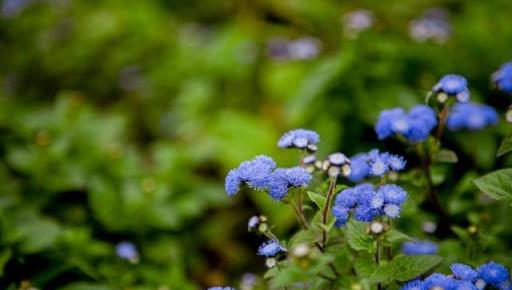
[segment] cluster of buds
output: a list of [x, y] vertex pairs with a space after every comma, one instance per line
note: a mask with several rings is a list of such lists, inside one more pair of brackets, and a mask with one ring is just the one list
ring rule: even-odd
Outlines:
[[351, 163], [350, 159], [343, 154], [338, 152], [339, 153], [334, 153], [330, 155], [323, 161], [317, 160], [314, 164], [317, 169], [327, 172], [328, 176], [333, 177], [338, 177], [339, 175], [348, 176], [351, 174]]
[[262, 215], [258, 216], [253, 216], [249, 219], [248, 224], [248, 231], [251, 232], [255, 232], [263, 234], [265, 234], [269, 229], [267, 222], [267, 217]]
[[388, 229], [389, 231], [389, 225], [384, 223], [380, 221], [374, 220], [369, 225], [367, 229], [367, 233], [378, 236], [387, 231]]

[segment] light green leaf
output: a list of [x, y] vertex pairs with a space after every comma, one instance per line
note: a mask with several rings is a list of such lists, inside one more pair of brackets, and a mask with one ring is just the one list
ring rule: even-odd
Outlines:
[[373, 251], [373, 242], [372, 237], [368, 234], [367, 229], [367, 224], [362, 222], [351, 220], [347, 225], [348, 242], [351, 248], [357, 251]]
[[503, 156], [505, 154], [511, 151], [512, 151], [512, 136], [508, 136], [503, 139], [498, 149], [497, 153], [497, 157]]
[[319, 209], [322, 209], [325, 203], [326, 199], [325, 197], [321, 195], [311, 191], [308, 191], [307, 193], [309, 198], [316, 204]]
[[391, 243], [404, 242], [402, 241], [412, 240], [409, 236], [397, 230], [393, 229], [391, 229], [391, 230], [387, 232], [385, 238], [387, 242]]
[[401, 282], [413, 279], [427, 272], [442, 262], [443, 258], [438, 256], [430, 255], [423, 255], [411, 256], [403, 255], [395, 258], [391, 261], [377, 268], [370, 278], [370, 281], [374, 283], [388, 283], [395, 280]]
[[503, 199], [508, 200], [512, 200], [512, 169], [509, 168], [496, 171], [483, 176], [475, 180], [474, 181], [475, 185], [483, 192], [489, 196], [495, 199], [499, 200]]
[[446, 163], [456, 163], [458, 162], [458, 158], [455, 152], [451, 150], [445, 149], [441, 149], [441, 150], [434, 154], [433, 157], [433, 161], [437, 162]]

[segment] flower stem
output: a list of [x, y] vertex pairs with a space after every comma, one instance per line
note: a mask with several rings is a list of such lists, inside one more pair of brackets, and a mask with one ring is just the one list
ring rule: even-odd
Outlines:
[[440, 142], [440, 140], [444, 131], [449, 114], [450, 108], [448, 104], [449, 103], [445, 103], [442, 110], [439, 115], [439, 125], [436, 132], [435, 137], [438, 142]]
[[[377, 242], [377, 246], [375, 256], [375, 261], [378, 267], [380, 264], [380, 244], [378, 239]], [[377, 287], [378, 290], [382, 290], [383, 288], [381, 283], [379, 283], [378, 282]]]
[[[337, 178], [338, 177], [331, 177], [328, 189], [324, 206], [322, 210], [322, 225], [323, 223], [326, 227], [327, 226], [328, 220], [328, 216], [330, 209], [330, 205], [332, 201], [334, 194]], [[322, 247], [324, 248], [326, 247], [327, 239], [327, 231], [324, 227], [322, 230]]]

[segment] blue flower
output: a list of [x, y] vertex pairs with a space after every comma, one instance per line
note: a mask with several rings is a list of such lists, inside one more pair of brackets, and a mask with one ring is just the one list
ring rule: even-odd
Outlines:
[[335, 206], [334, 208], [333, 206], [332, 213], [335, 218], [336, 218], [335, 225], [338, 227], [345, 225], [349, 218], [349, 216], [350, 208], [346, 207], [339, 206]]
[[447, 121], [447, 128], [453, 131], [463, 129], [474, 130], [478, 130], [493, 125], [497, 123], [499, 118], [497, 113], [492, 107], [485, 105], [481, 104], [469, 103], [459, 104], [454, 105], [450, 114]]
[[407, 113], [402, 108], [396, 108], [383, 111], [380, 114], [377, 122], [375, 128], [379, 141], [395, 135], [402, 135], [411, 142], [415, 143], [426, 140], [431, 131], [437, 124], [436, 113], [432, 108], [424, 105], [418, 105], [414, 107]]
[[499, 70], [494, 73], [493, 72], [492, 79], [493, 81], [498, 88], [503, 91], [507, 93], [512, 93], [512, 62], [509, 62], [502, 65]]
[[399, 186], [394, 184], [388, 184], [386, 185], [382, 185], [378, 190], [378, 192], [382, 194], [386, 203], [392, 203], [397, 205], [401, 205], [407, 198], [407, 192]]
[[471, 282], [463, 280], [464, 281], [456, 281], [455, 284], [455, 288], [452, 289], [456, 290], [478, 290], [478, 288]]
[[465, 264], [459, 263], [455, 263], [450, 266], [450, 268], [455, 278], [462, 280], [473, 281], [475, 281], [478, 277], [478, 273], [471, 267]]
[[402, 245], [402, 252], [407, 255], [427, 255], [436, 254], [438, 251], [438, 245], [432, 242], [428, 241], [424, 241], [414, 240], [416, 241], [412, 241], [404, 242]]
[[215, 286], [217, 287], [211, 287], [207, 289], [209, 290], [236, 290], [235, 288], [229, 287], [223, 287]]
[[351, 174], [347, 177], [350, 181], [357, 182], [362, 180], [368, 176], [369, 176], [370, 168], [368, 162], [368, 158], [367, 154], [361, 153], [350, 158], [351, 162]]
[[498, 284], [506, 281], [509, 277], [509, 273], [508, 269], [504, 266], [498, 263], [491, 261], [477, 268], [477, 271], [480, 277], [486, 282], [494, 286], [498, 285]]
[[499, 290], [512, 290], [512, 281], [509, 279], [505, 281], [500, 283], [496, 286]]
[[225, 189], [228, 195], [231, 196], [235, 195], [239, 190], [242, 183], [246, 183], [252, 188], [258, 190], [262, 190], [266, 188], [273, 171], [276, 166], [275, 162], [269, 157], [262, 155], [260, 155], [249, 161], [242, 162], [239, 167], [230, 171], [226, 177], [225, 184]]
[[384, 205], [383, 210], [385, 215], [391, 218], [396, 218], [400, 216], [400, 206], [395, 204], [390, 203]]
[[456, 289], [457, 284], [456, 280], [452, 278], [439, 273], [435, 273], [433, 274], [432, 274], [424, 280], [424, 283], [425, 289], [437, 289], [436, 287], [441, 288], [439, 289], [449, 290]]
[[248, 221], [248, 229], [249, 231], [254, 230], [259, 226], [260, 220], [258, 216], [252, 216]]
[[291, 187], [299, 187], [307, 185], [312, 180], [312, 175], [305, 169], [301, 167], [294, 167], [292, 168], [279, 168], [274, 171], [271, 175], [267, 181], [268, 191], [271, 197], [276, 200], [282, 200], [286, 195]]
[[280, 243], [276, 240], [269, 240], [261, 245], [258, 250], [258, 255], [266, 257], [273, 257], [282, 252], [286, 252], [286, 249], [280, 245]]
[[116, 246], [116, 254], [121, 258], [127, 260], [135, 260], [137, 259], [139, 254], [138, 253], [136, 246], [132, 243], [127, 241], [119, 242]]
[[414, 280], [407, 283], [400, 288], [400, 290], [429, 290], [425, 288], [424, 284], [425, 283], [420, 280]]
[[380, 156], [370, 161], [370, 173], [375, 176], [381, 176], [385, 174], [388, 171], [389, 167], [386, 159]]
[[303, 149], [307, 147], [308, 145], [312, 145], [318, 143], [320, 139], [318, 133], [310, 130], [300, 129], [296, 129], [287, 132], [279, 139], [278, 143], [278, 147], [283, 148], [296, 148]]
[[394, 171], [400, 171], [404, 169], [406, 165], [406, 163], [405, 159], [401, 156], [396, 155], [392, 155], [388, 158], [387, 162], [390, 168]]
[[444, 93], [450, 96], [455, 96], [458, 102], [465, 102], [469, 101], [470, 95], [469, 90], [467, 86], [468, 85], [467, 80], [463, 77], [459, 75], [451, 74], [442, 77], [438, 83], [433, 87], [432, 91], [436, 93]]

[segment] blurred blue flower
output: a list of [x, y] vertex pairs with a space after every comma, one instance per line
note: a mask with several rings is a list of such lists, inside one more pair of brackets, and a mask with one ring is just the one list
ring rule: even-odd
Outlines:
[[412, 241], [404, 242], [402, 245], [402, 251], [404, 254], [411, 255], [425, 255], [436, 254], [438, 251], [438, 245], [434, 243], [429, 241], [425, 241], [415, 240], [416, 241]]
[[476, 270], [475, 270], [470, 266], [465, 264], [459, 263], [455, 263], [450, 266], [450, 268], [455, 278], [462, 280], [473, 281], [474, 281], [478, 278], [478, 274]]
[[391, 203], [395, 204], [400, 205], [407, 199], [407, 193], [404, 189], [397, 185], [392, 184], [388, 184], [386, 185], [382, 185], [378, 190], [378, 192], [382, 194], [386, 203]]
[[239, 190], [242, 183], [246, 183], [252, 188], [258, 190], [262, 190], [266, 188], [273, 171], [276, 166], [275, 162], [269, 157], [262, 155], [260, 155], [249, 161], [242, 162], [239, 167], [230, 171], [226, 177], [225, 184], [225, 189], [228, 195], [231, 196], [235, 195]]
[[375, 126], [375, 130], [379, 139], [382, 140], [395, 135], [402, 135], [411, 142], [415, 143], [426, 140], [431, 131], [437, 124], [436, 113], [432, 108], [424, 105], [418, 105], [414, 107], [407, 113], [402, 108], [395, 108], [383, 111], [380, 114], [377, 122]]
[[127, 241], [119, 242], [116, 246], [116, 255], [123, 259], [132, 261], [137, 260], [139, 255], [136, 247], [133, 243]]
[[492, 79], [496, 86], [501, 90], [507, 93], [512, 93], [512, 62], [506, 62], [508, 63], [503, 64], [498, 71], [497, 71], [492, 75]]
[[465, 102], [469, 101], [470, 96], [470, 92], [469, 92], [467, 80], [463, 77], [459, 75], [453, 74], [449, 74], [442, 77], [437, 84], [433, 86], [432, 91], [436, 93], [444, 93], [450, 96], [454, 96], [458, 102]]
[[508, 269], [504, 266], [498, 263], [492, 261], [477, 267], [477, 271], [480, 277], [486, 282], [496, 287], [499, 284], [508, 280], [509, 278], [509, 273]]
[[296, 129], [287, 132], [279, 139], [278, 143], [278, 147], [283, 148], [296, 148], [303, 149], [310, 145], [318, 143], [320, 139], [318, 133], [310, 130], [300, 129]]
[[215, 286], [217, 287], [211, 287], [207, 289], [209, 290], [236, 290], [235, 288], [229, 287], [223, 287]]
[[473, 130], [478, 130], [493, 125], [497, 123], [499, 118], [497, 113], [494, 108], [483, 104], [467, 103], [463, 104], [458, 104], [454, 105], [451, 111], [447, 121], [447, 128], [453, 131], [458, 130], [464, 129]]
[[403, 285], [400, 289], [403, 290], [425, 290], [424, 283], [423, 281], [419, 280], [413, 280]]
[[360, 181], [370, 176], [381, 176], [390, 170], [396, 171], [400, 171], [405, 168], [406, 162], [404, 158], [400, 156], [396, 155], [389, 154], [388, 152], [384, 152], [380, 153], [378, 149], [374, 149], [366, 153], [362, 153], [358, 154], [351, 158], [351, 173], [348, 177], [348, 179], [354, 182]]
[[446, 10], [438, 8], [434, 8], [426, 11], [425, 15], [415, 20], [411, 21], [409, 28], [409, 33], [412, 38], [418, 42], [424, 42], [428, 40], [433, 40], [441, 44], [446, 42], [449, 38], [451, 34], [451, 27], [449, 22], [448, 22]]
[[443, 289], [448, 290], [453, 289], [457, 289], [457, 281], [454, 279], [445, 275], [438, 273], [433, 273], [424, 280], [424, 289]]
[[286, 249], [280, 245], [280, 243], [276, 240], [270, 240], [266, 242], [265, 242], [259, 247], [258, 251], [258, 255], [266, 257], [273, 257], [282, 252], [286, 252]]
[[278, 168], [273, 172], [268, 180], [268, 191], [271, 197], [276, 200], [282, 200], [286, 195], [291, 187], [299, 187], [307, 185], [312, 179], [312, 174], [305, 169], [301, 167], [293, 167], [291, 168]]
[[257, 228], [260, 222], [260, 221], [258, 216], [252, 216], [248, 221], [248, 229], [249, 231], [254, 230]]

